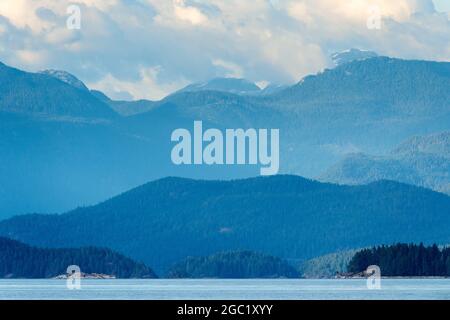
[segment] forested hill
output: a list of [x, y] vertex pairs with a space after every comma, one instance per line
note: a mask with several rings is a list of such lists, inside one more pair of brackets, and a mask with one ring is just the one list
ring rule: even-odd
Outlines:
[[228, 279], [259, 278], [298, 278], [299, 274], [295, 269], [285, 261], [279, 258], [259, 253], [248, 251], [235, 251], [231, 252], [223, 252], [204, 257], [189, 257], [173, 266], [169, 272], [168, 276], [172, 278], [223, 278]]
[[437, 245], [428, 246], [411, 244], [397, 244], [389, 246], [380, 246], [369, 249], [364, 249], [356, 253], [349, 263], [348, 268], [349, 272], [357, 273], [366, 270], [369, 265], [379, 265], [382, 276], [402, 276], [406, 277], [419, 276], [441, 276], [450, 277], [450, 246], [440, 250]]
[[102, 248], [89, 247], [76, 249], [48, 249], [32, 247], [17, 241], [6, 238], [0, 237], [0, 278], [49, 278], [65, 274], [69, 265], [76, 265], [80, 267], [82, 273], [94, 273], [110, 275], [120, 278], [155, 278], [156, 276], [153, 271], [142, 263], [138, 263], [122, 255], [108, 249]]
[[[56, 75], [50, 71], [43, 73], [29, 73], [4, 65], [6, 64], [0, 63], [0, 111], [11, 112], [15, 112], [23, 114], [29, 114], [66, 117], [85, 117], [91, 119], [113, 119], [118, 116], [107, 104], [99, 100], [90, 94], [88, 90], [80, 88], [80, 84], [74, 85], [74, 81], [80, 81], [66, 72], [65, 77], [73, 77], [72, 81], [63, 81]], [[58, 76], [61, 77], [61, 71]]]
[[158, 273], [164, 272], [175, 263], [189, 256], [205, 256], [222, 251], [247, 250], [262, 252], [286, 259], [307, 259], [349, 248], [361, 248], [381, 244], [399, 242], [450, 243], [448, 228], [450, 224], [450, 197], [430, 190], [394, 182], [382, 181], [362, 186], [342, 186], [316, 182], [296, 176], [273, 176], [229, 181], [208, 181], [174, 178], [166, 178], [146, 184], [95, 206], [80, 208], [65, 214], [57, 215], [29, 215], [19, 216], [0, 222], [0, 235], [45, 247], [69, 247], [98, 246], [111, 248], [149, 265]]

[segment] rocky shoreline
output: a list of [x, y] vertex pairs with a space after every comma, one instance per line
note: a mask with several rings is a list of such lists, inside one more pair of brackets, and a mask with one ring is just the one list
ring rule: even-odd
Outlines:
[[[94, 273], [89, 274], [85, 273], [81, 273], [79, 278], [82, 279], [115, 279], [117, 278], [113, 275], [102, 274]], [[69, 274], [64, 274], [52, 278], [55, 279], [63, 279], [74, 278], [74, 276]]]

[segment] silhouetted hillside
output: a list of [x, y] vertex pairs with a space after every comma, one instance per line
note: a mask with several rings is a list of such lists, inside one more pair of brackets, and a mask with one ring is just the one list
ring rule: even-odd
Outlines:
[[110, 275], [120, 278], [152, 278], [156, 277], [152, 270], [143, 264], [134, 261], [120, 254], [105, 248], [98, 248], [92, 247], [64, 249], [53, 249], [37, 248], [12, 240], [0, 237], [0, 278], [49, 278], [65, 274], [69, 266], [74, 265], [78, 265], [83, 273], [96, 273]]

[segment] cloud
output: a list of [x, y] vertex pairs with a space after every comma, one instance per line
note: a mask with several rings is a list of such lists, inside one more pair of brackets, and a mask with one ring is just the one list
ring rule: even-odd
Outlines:
[[41, 51], [29, 50], [17, 50], [16, 53], [19, 58], [20, 59], [30, 65], [39, 65], [43, 63], [46, 59], [46, 53]]
[[194, 26], [206, 26], [210, 23], [208, 15], [203, 12], [203, 8], [197, 4], [193, 5], [189, 5], [186, 1], [182, 0], [163, 1], [155, 0], [149, 0], [149, 3], [155, 8], [158, 13], [154, 20], [156, 22], [162, 26], [174, 28], [184, 28], [189, 25]]
[[160, 84], [158, 78], [158, 76], [162, 70], [158, 65], [157, 67], [142, 68], [139, 73], [139, 80], [122, 80], [115, 78], [112, 74], [108, 73], [105, 77], [95, 83], [88, 83], [89, 87], [105, 92], [108, 92], [111, 98], [119, 100], [136, 100], [141, 99], [158, 100], [163, 98], [167, 95], [189, 84], [189, 82], [185, 80], [179, 80], [175, 82]]
[[186, 6], [184, 2], [185, 1], [179, 0], [175, 2], [174, 8], [175, 14], [179, 19], [187, 21], [194, 25], [205, 24], [208, 22], [208, 18], [197, 8], [190, 6]]
[[[190, 82], [197, 82], [220, 76], [231, 77], [244, 77], [256, 82], [293, 83], [308, 74], [315, 73], [330, 65], [329, 55], [336, 51], [356, 47], [375, 51], [381, 54], [405, 58], [450, 61], [450, 23], [448, 13], [437, 12], [431, 0], [259, 0], [252, 1], [232, 0], [140, 0], [136, 1], [120, 0], [17, 0], [13, 2], [0, 0], [0, 61], [28, 70], [39, 70], [45, 68], [63, 69], [75, 74], [83, 81], [103, 90], [113, 97], [158, 98]], [[72, 4], [80, 5], [82, 26], [80, 30], [70, 30], [66, 28], [67, 7]], [[379, 9], [380, 29], [368, 29], [367, 24], [373, 5]]]
[[219, 59], [214, 59], [212, 62], [213, 65], [218, 67], [222, 67], [225, 71], [225, 77], [239, 78], [243, 78], [244, 77], [244, 73], [241, 67], [238, 65], [234, 63], [226, 61]]

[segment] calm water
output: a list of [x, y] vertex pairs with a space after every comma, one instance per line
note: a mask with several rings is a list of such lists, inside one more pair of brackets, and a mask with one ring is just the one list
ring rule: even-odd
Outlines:
[[256, 299], [283, 299], [292, 300], [315, 299], [443, 299], [450, 300], [450, 279], [381, 279], [381, 290], [368, 290], [366, 284], [366, 280], [360, 279], [345, 280], [81, 280], [81, 290], [71, 290], [67, 289], [65, 280], [0, 280], [0, 300], [9, 299], [139, 299], [161, 300], [166, 299], [192, 300], [197, 299]]

